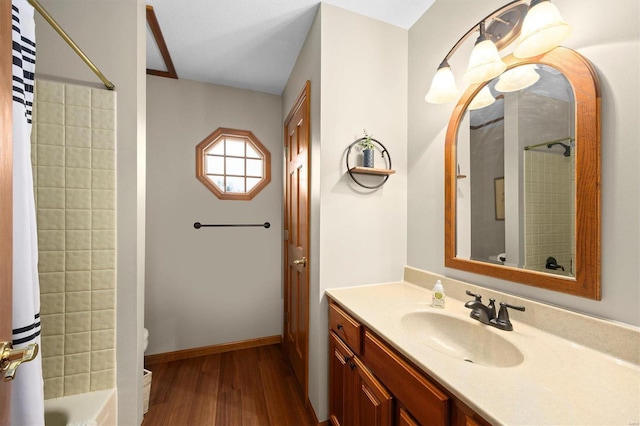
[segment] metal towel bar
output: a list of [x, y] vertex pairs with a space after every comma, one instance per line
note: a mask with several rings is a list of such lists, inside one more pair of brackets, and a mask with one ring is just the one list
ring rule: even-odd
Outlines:
[[268, 229], [271, 226], [269, 222], [266, 222], [262, 224], [202, 224], [199, 222], [195, 222], [193, 226], [194, 226], [195, 229], [199, 229], [203, 227], [263, 227]]

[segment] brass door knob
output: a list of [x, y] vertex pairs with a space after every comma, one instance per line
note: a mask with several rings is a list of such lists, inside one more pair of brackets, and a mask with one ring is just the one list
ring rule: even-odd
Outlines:
[[304, 267], [306, 267], [307, 261], [306, 257], [301, 257], [303, 258], [292, 261], [293, 265], [301, 265]]
[[0, 365], [0, 369], [4, 374], [4, 381], [10, 381], [14, 379], [18, 367], [24, 362], [30, 361], [36, 358], [39, 350], [38, 344], [36, 343], [31, 344], [21, 349], [13, 349], [11, 342], [2, 342], [1, 346]]

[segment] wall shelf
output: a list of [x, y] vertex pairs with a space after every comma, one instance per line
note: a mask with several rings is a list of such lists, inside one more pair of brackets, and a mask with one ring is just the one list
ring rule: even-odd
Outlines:
[[353, 167], [348, 170], [352, 173], [370, 175], [387, 176], [395, 173], [395, 170], [366, 167]]
[[[346, 156], [346, 162], [347, 172], [353, 181], [360, 186], [367, 189], [375, 189], [379, 188], [386, 183], [390, 175], [395, 173], [395, 170], [391, 169], [391, 158], [385, 146], [374, 138], [369, 138], [368, 141], [373, 143], [377, 152], [380, 152], [382, 158], [385, 163], [386, 168], [363, 167], [359, 166], [351, 167], [349, 160], [352, 148], [357, 145], [362, 141], [368, 140], [365, 138], [359, 138], [350, 144], [347, 149]], [[358, 180], [355, 175], [365, 175], [382, 177], [383, 178], [378, 184], [366, 184]]]

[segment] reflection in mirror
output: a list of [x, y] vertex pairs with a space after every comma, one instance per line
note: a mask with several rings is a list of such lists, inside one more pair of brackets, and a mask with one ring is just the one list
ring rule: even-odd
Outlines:
[[[569, 82], [559, 70], [546, 65], [527, 64], [511, 69], [508, 75], [493, 79], [472, 100], [458, 129], [457, 138], [458, 167], [467, 172], [465, 178], [457, 178], [457, 234], [456, 257], [488, 262], [572, 277], [575, 254], [575, 159], [573, 91]], [[473, 108], [482, 92], [492, 100], [483, 102], [488, 106]], [[524, 82], [527, 87], [514, 91], [514, 85]]]
[[559, 47], [532, 59], [519, 59], [511, 55], [503, 58], [508, 67], [506, 72], [495, 80], [469, 87], [453, 111], [447, 131], [445, 153], [445, 266], [589, 298], [600, 300], [600, 94], [597, 74], [587, 59], [571, 49]]

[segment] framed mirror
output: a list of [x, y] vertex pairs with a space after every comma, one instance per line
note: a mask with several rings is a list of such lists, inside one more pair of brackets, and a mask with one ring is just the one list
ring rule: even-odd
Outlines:
[[[457, 104], [450, 119], [446, 136], [445, 159], [445, 266], [471, 272], [593, 299], [600, 300], [600, 94], [597, 74], [588, 60], [571, 49], [559, 47], [540, 56], [524, 59], [506, 56], [507, 72], [491, 81], [469, 87]], [[527, 87], [518, 90], [505, 79], [499, 80], [510, 71], [521, 73], [517, 85], [528, 79]]]

